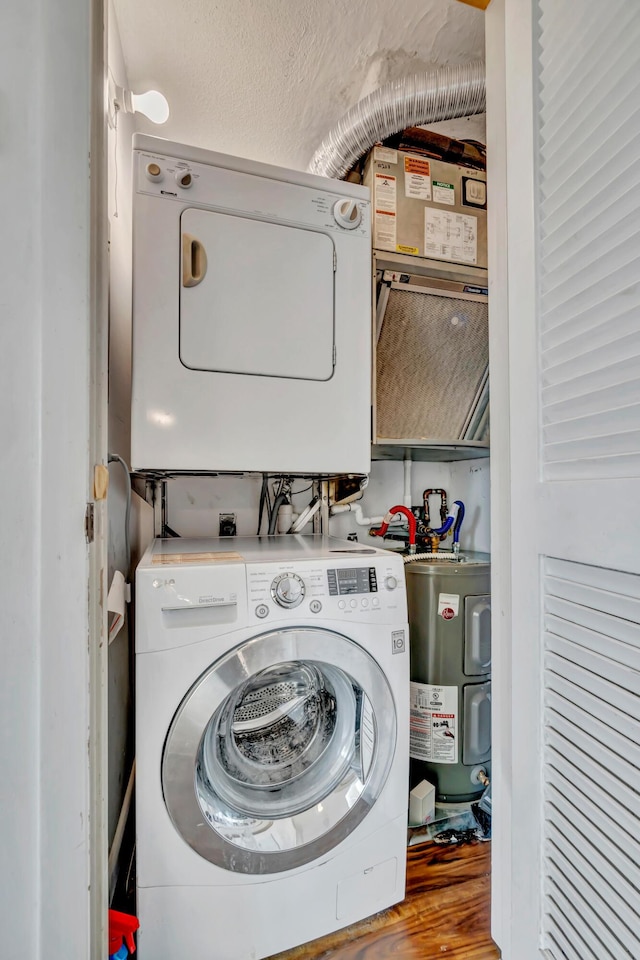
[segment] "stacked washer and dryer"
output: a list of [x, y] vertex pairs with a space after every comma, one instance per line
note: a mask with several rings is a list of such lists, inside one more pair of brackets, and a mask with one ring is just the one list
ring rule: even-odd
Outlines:
[[[136, 583], [137, 849], [140, 960], [257, 960], [354, 922], [403, 899], [405, 890], [409, 716], [408, 628], [403, 559], [387, 552], [321, 537], [283, 536], [210, 540], [155, 540], [138, 567]], [[132, 467], [171, 475], [196, 472], [367, 473], [370, 467], [371, 246], [368, 189], [245, 161], [146, 137], [134, 138], [134, 293]]]

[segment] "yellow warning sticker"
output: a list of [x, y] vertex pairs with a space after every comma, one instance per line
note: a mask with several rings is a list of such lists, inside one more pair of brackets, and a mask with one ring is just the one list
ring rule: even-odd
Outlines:
[[398, 244], [396, 246], [396, 251], [402, 253], [414, 255], [419, 255], [419, 249], [420, 248], [406, 245]]
[[177, 565], [189, 563], [195, 563], [244, 562], [243, 556], [237, 553], [230, 552], [226, 553], [203, 552], [201, 553], [189, 553], [157, 554], [153, 556], [152, 563], [159, 565]]

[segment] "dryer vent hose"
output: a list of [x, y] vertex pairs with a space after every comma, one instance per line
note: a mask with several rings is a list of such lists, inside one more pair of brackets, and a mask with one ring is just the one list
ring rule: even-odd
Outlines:
[[473, 61], [466, 64], [440, 67], [426, 72], [404, 77], [397, 81], [384, 85], [354, 105], [330, 132], [317, 149], [309, 165], [310, 172], [333, 178], [343, 178], [357, 160], [364, 156], [374, 144], [410, 126], [473, 115], [485, 112], [485, 66], [483, 61]]

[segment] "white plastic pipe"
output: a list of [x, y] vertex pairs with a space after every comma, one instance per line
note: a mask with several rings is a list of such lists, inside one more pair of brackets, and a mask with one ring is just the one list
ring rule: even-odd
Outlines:
[[334, 505], [331, 509], [331, 515], [334, 516], [341, 513], [352, 512], [356, 523], [361, 526], [370, 526], [383, 523], [383, 516], [364, 517], [360, 503], [349, 503], [347, 504]]
[[485, 65], [481, 60], [461, 65], [440, 67], [424, 73], [416, 74], [382, 86], [353, 106], [330, 132], [316, 151], [309, 165], [309, 172], [341, 179], [363, 155], [377, 142], [410, 126], [484, 113], [486, 108], [485, 85]]
[[403, 500], [402, 502], [405, 507], [411, 508], [412, 504], [411, 484], [412, 472], [412, 463], [411, 458], [406, 458], [404, 461], [404, 487]]

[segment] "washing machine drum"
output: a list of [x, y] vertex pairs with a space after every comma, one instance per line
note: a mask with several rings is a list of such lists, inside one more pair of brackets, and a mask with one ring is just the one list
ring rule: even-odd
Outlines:
[[[372, 657], [350, 639], [326, 630], [288, 629], [256, 637], [213, 664], [187, 694], [175, 716], [167, 738], [163, 758], [163, 786], [167, 808], [180, 835], [202, 856], [228, 869], [257, 873], [278, 872], [311, 861], [344, 839], [371, 809], [387, 778], [395, 745], [395, 706], [386, 678]], [[378, 737], [379, 724], [384, 716], [385, 737]]]
[[248, 681], [226, 699], [207, 726], [200, 749], [202, 776], [229, 807], [248, 816], [274, 818], [301, 813], [322, 800], [343, 779], [354, 760], [362, 764], [362, 757], [355, 759], [356, 700], [358, 693], [344, 673], [326, 664], [293, 662], [267, 669]]

